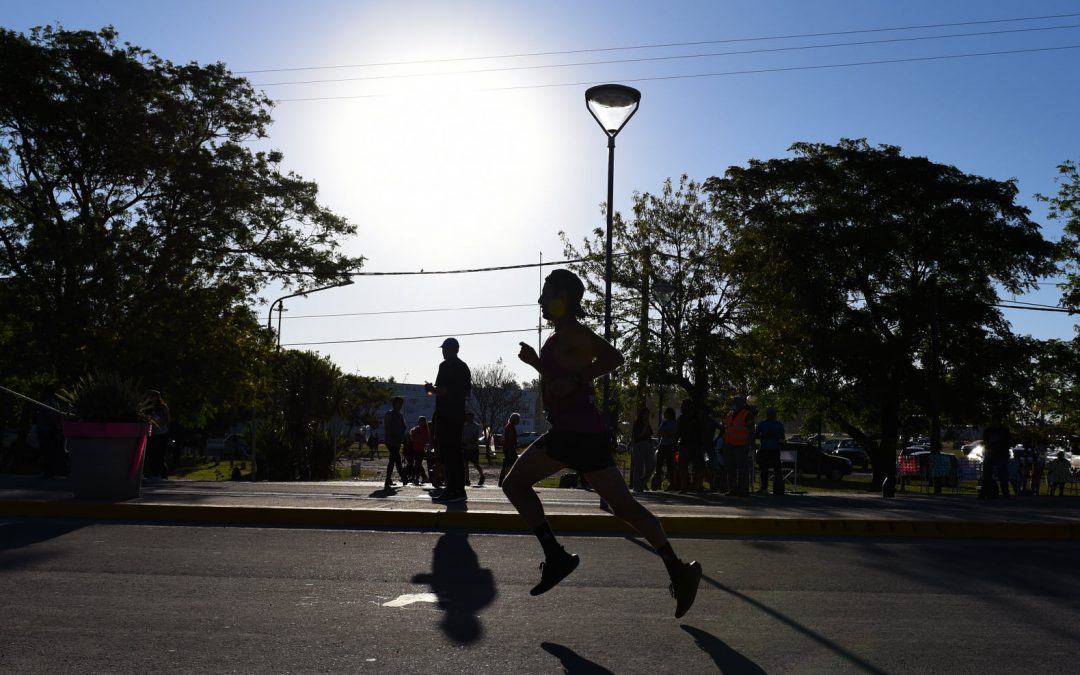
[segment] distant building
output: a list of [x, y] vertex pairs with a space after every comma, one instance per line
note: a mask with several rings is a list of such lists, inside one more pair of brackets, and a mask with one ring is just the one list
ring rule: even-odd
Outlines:
[[[435, 397], [426, 393], [423, 384], [394, 383], [393, 388], [393, 396], [401, 396], [404, 400], [403, 413], [406, 423], [410, 427], [416, 423], [418, 417], [423, 416], [428, 420], [432, 419], [435, 409]], [[524, 389], [521, 393], [523, 403], [517, 411], [521, 417], [519, 428], [521, 432], [543, 431], [548, 427], [546, 421], [539, 417], [538, 392]], [[386, 401], [386, 409], [390, 408], [390, 402]], [[467, 408], [474, 407], [470, 404]], [[538, 428], [538, 418], [540, 423]]]

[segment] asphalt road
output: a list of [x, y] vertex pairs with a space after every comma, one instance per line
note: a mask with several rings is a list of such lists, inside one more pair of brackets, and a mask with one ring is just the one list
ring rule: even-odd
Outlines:
[[688, 615], [676, 621], [661, 562], [643, 545], [622, 536], [565, 537], [562, 542], [584, 560], [576, 572], [548, 595], [533, 599], [527, 591], [538, 577], [539, 545], [528, 535], [157, 525], [78, 521], [0, 520], [0, 673], [346, 672], [415, 673], [915, 673], [1076, 672], [1080, 631], [1080, 578], [1076, 573], [1077, 543], [913, 540], [676, 539], [679, 555], [703, 561], [705, 576], [697, 603]]

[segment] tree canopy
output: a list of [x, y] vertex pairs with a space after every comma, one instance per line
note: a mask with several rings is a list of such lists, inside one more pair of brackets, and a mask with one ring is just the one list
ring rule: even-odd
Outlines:
[[1054, 271], [1055, 246], [1043, 238], [1027, 209], [1016, 203], [1017, 185], [963, 173], [955, 167], [903, 155], [896, 146], [871, 146], [862, 140], [843, 140], [839, 144], [796, 143], [792, 148], [795, 157], [752, 162], [705, 182], [714, 208], [724, 214], [738, 268], [740, 296], [756, 328], [767, 332], [790, 381], [782, 385], [802, 391], [802, 401], [823, 409], [850, 434], [867, 439], [871, 428], [881, 435], [874, 475], [877, 482], [890, 470], [902, 414], [911, 407], [936, 415], [954, 403], [991, 401], [997, 373], [1022, 355], [997, 303], [996, 285], [1016, 293], [1032, 287], [1037, 278]]
[[342, 238], [354, 234], [357, 228], [318, 203], [318, 186], [282, 169], [282, 153], [254, 151], [246, 144], [266, 136], [272, 102], [221, 64], [174, 64], [138, 47], [120, 43], [112, 27], [93, 32], [38, 27], [26, 35], [0, 29], [0, 278], [0, 349], [6, 374], [49, 373], [52, 380], [66, 382], [95, 367], [140, 374], [147, 384], [165, 390], [181, 422], [200, 424], [224, 405], [250, 403], [269, 344], [249, 301], [255, 292], [272, 280], [302, 289], [343, 279], [363, 261], [337, 252]]

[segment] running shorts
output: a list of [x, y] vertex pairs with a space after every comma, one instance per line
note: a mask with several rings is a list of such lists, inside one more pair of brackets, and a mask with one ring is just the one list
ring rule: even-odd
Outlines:
[[611, 452], [609, 432], [581, 432], [557, 430], [551, 430], [539, 437], [533, 444], [542, 448], [547, 456], [566, 465], [573, 470], [587, 473], [616, 465]]

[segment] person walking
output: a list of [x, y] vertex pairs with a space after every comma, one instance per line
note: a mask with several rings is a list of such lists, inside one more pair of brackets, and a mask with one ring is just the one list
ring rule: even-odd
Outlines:
[[518, 458], [518, 448], [517, 427], [520, 421], [520, 415], [515, 412], [510, 415], [504, 428], [502, 440], [503, 460], [497, 486], [502, 487], [505, 479], [510, 470]]
[[471, 392], [471, 373], [468, 367], [458, 356], [460, 346], [457, 339], [450, 337], [445, 339], [441, 345], [442, 354], [444, 359], [440, 365], [434, 386], [426, 383], [426, 390], [435, 396], [435, 444], [438, 449], [445, 476], [446, 489], [433, 499], [442, 502], [458, 502], [467, 500], [465, 489], [465, 463], [462, 445], [462, 437], [465, 420], [465, 407]]
[[373, 430], [371, 430], [367, 440], [369, 451], [368, 459], [372, 460], [376, 459], [379, 445], [379, 438], [377, 433]]
[[744, 396], [736, 396], [732, 398], [731, 407], [724, 420], [724, 451], [725, 463], [728, 470], [728, 482], [729, 494], [737, 496], [749, 496], [749, 476], [752, 458], [750, 456], [753, 416]]
[[657, 431], [658, 440], [655, 463], [655, 472], [652, 478], [651, 489], [657, 491], [661, 489], [665, 474], [669, 483], [668, 490], [674, 489], [676, 480], [675, 473], [675, 451], [676, 429], [676, 417], [674, 408], [669, 407], [664, 410], [664, 418]]
[[383, 434], [389, 455], [384, 486], [384, 490], [388, 490], [396, 485], [391, 480], [395, 467], [403, 486], [407, 483], [406, 475], [403, 469], [400, 451], [406, 435], [406, 425], [402, 410], [404, 399], [399, 396], [394, 396], [391, 400], [392, 407], [384, 414], [383, 423]]
[[783, 494], [784, 490], [780, 458], [780, 447], [785, 438], [785, 429], [783, 424], [777, 420], [777, 412], [775, 408], [770, 407], [766, 409], [766, 419], [761, 421], [757, 426], [755, 432], [759, 441], [758, 460], [760, 471], [761, 484], [758, 493], [767, 493], [770, 467], [774, 474], [773, 490], [774, 494]]
[[652, 436], [653, 432], [650, 421], [650, 410], [642, 405], [638, 410], [632, 429], [632, 465], [633, 469], [631, 482], [635, 492], [644, 492], [649, 485], [649, 481], [654, 470], [655, 454], [655, 448]]
[[[468, 464], [472, 464], [476, 469], [479, 475], [477, 487], [482, 487], [486, 478], [480, 462], [479, 439], [482, 432], [479, 425], [475, 420], [475, 413], [467, 412], [462, 434], [462, 443], [466, 464], [466, 472], [468, 468]], [[471, 481], [467, 472], [464, 480], [466, 485], [471, 485]]]
[[543, 317], [554, 325], [554, 333], [544, 342], [539, 354], [528, 344], [521, 342], [518, 358], [539, 372], [542, 398], [551, 428], [522, 453], [502, 484], [504, 492], [537, 538], [544, 552], [540, 581], [529, 591], [534, 597], [550, 590], [576, 569], [580, 561], [578, 555], [568, 553], [557, 541], [546, 518], [542, 504], [533, 487], [536, 482], [568, 468], [582, 472], [591, 486], [608, 504], [612, 513], [640, 532], [662, 559], [671, 581], [669, 589], [676, 602], [675, 617], [682, 617], [694, 603], [703, 568], [697, 561], [686, 563], [678, 558], [658, 519], [634, 498], [615, 463], [611, 450], [610, 431], [604, 416], [597, 410], [593, 380], [612, 372], [625, 362], [621, 353], [578, 320], [585, 315], [581, 303], [585, 285], [571, 271], [558, 269], [546, 277], [539, 300]]

